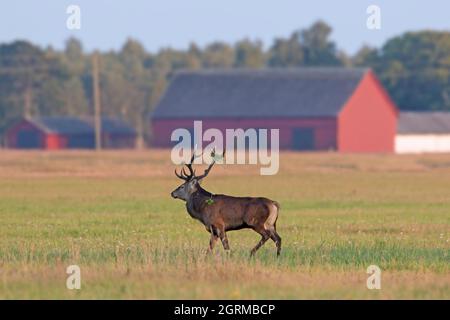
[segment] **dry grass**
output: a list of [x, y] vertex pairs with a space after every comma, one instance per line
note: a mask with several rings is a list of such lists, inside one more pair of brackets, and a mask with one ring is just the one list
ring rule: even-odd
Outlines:
[[316, 268], [312, 269], [300, 267], [296, 270], [280, 267], [268, 267], [264, 265], [249, 265], [233, 261], [208, 261], [202, 263], [170, 266], [151, 265], [127, 267], [123, 266], [102, 266], [101, 268], [90, 266], [82, 268], [82, 290], [68, 290], [62, 285], [66, 280], [65, 270], [66, 266], [62, 264], [50, 267], [37, 266], [32, 268], [5, 269], [1, 277], [4, 282], [14, 283], [14, 287], [6, 287], [0, 298], [18, 298], [18, 291], [21, 298], [69, 299], [74, 298], [94, 299], [98, 298], [117, 299], [251, 299], [408, 299], [413, 297], [417, 299], [448, 299], [448, 291], [450, 287], [450, 277], [430, 272], [387, 271], [382, 274], [382, 290], [368, 290], [364, 285], [368, 276], [363, 270], [353, 271]]
[[[278, 200], [282, 206], [278, 229], [283, 239], [284, 249], [280, 259], [275, 259], [273, 243], [267, 243], [254, 260], [248, 260], [248, 251], [260, 238], [250, 231], [231, 232], [229, 236], [233, 253], [227, 258], [219, 248], [213, 257], [205, 257], [208, 235], [202, 226], [188, 217], [181, 202], [170, 199], [169, 193], [179, 183], [173, 175], [168, 151], [136, 152], [0, 152], [0, 298], [240, 298], [287, 299], [318, 298], [427, 298], [450, 299], [450, 155], [395, 156], [391, 155], [343, 155], [332, 153], [299, 154], [286, 152], [281, 154], [280, 172], [275, 176], [259, 176], [259, 166], [217, 166], [204, 185], [212, 191], [240, 195], [264, 195]], [[65, 268], [70, 264], [79, 264], [82, 271], [82, 290], [67, 291]], [[366, 267], [375, 263], [382, 268], [382, 289], [377, 291], [366, 289]]]

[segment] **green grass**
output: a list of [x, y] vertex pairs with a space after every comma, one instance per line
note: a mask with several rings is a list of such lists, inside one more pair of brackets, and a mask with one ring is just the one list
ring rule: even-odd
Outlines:
[[[258, 168], [233, 166], [216, 167], [204, 184], [209, 191], [239, 195], [261, 195], [276, 199], [282, 206], [277, 227], [284, 241], [281, 258], [276, 259], [274, 243], [268, 241], [252, 260], [248, 258], [249, 250], [259, 241], [259, 235], [249, 230], [229, 232], [232, 254], [228, 257], [218, 245], [213, 256], [204, 255], [210, 238], [203, 226], [189, 217], [182, 202], [171, 199], [168, 194], [180, 183], [173, 175], [168, 153], [131, 153], [124, 157], [119, 153], [0, 153], [0, 298], [320, 298], [450, 298], [450, 177], [449, 156], [396, 156], [309, 154], [281, 154], [281, 171], [277, 176], [263, 177], [258, 175]], [[75, 292], [65, 288], [65, 268], [71, 264], [80, 265], [82, 274], [82, 289]], [[382, 291], [371, 291], [366, 288], [366, 267], [376, 263], [382, 270]]]

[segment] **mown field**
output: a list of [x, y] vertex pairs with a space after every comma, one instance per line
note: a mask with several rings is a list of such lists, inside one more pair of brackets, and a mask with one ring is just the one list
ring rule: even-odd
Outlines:
[[[170, 198], [169, 193], [180, 183], [174, 174], [168, 151], [129, 152], [57, 152], [53, 153], [0, 151], [0, 298], [93, 299], [164, 299], [168, 298], [293, 299], [394, 299], [425, 298], [450, 299], [450, 155], [403, 156], [385, 155], [341, 155], [333, 153], [302, 154], [282, 153], [280, 173], [274, 176], [259, 176], [259, 166], [216, 166], [204, 183], [205, 188], [215, 193], [267, 196], [280, 202], [282, 207], [277, 227], [283, 239], [283, 251], [280, 258], [276, 259], [274, 243], [268, 241], [252, 260], [247, 255], [260, 236], [249, 230], [229, 232], [232, 254], [227, 256], [219, 244], [211, 257], [205, 254], [209, 237], [203, 226], [189, 217], [182, 202]], [[66, 267], [72, 263], [81, 267], [82, 290], [67, 290], [66, 285]], [[382, 269], [381, 290], [368, 290], [366, 268], [373, 263]]]

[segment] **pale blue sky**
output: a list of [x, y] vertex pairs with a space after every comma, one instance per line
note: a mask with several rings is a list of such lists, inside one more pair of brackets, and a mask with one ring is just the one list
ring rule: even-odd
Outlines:
[[[309, 1], [293, 0], [135, 0], [120, 0], [41, 0], [37, 1], [11, 0], [0, 3], [0, 42], [7, 42], [18, 39], [26, 39], [43, 46], [51, 45], [57, 48], [62, 48], [66, 39], [71, 36], [81, 39], [87, 51], [96, 48], [103, 50], [120, 48], [128, 36], [140, 40], [148, 50], [155, 51], [162, 47], [186, 48], [191, 41], [204, 45], [215, 40], [231, 42], [244, 38], [259, 39], [268, 47], [276, 36], [288, 36], [294, 29], [303, 28], [320, 18], [330, 24], [334, 30], [332, 37], [342, 49], [352, 54], [364, 43], [378, 47], [388, 38], [409, 30], [429, 29], [450, 30], [450, 1], [442, 0], [345, 0], [337, 1], [313, 0]], [[380, 5], [382, 12], [382, 29], [378, 31], [371, 31], [366, 28], [366, 7], [371, 4]], [[81, 6], [82, 29], [73, 31], [66, 28], [66, 7], [72, 3]]]

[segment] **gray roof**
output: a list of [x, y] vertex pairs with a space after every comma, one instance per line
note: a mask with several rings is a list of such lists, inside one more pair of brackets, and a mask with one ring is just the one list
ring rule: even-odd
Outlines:
[[57, 116], [55, 117], [33, 117], [26, 119], [35, 125], [42, 130], [48, 133], [73, 134], [92, 134], [93, 130], [92, 126], [78, 118], [74, 117]]
[[[47, 116], [45, 117], [35, 117], [27, 118], [27, 121], [29, 121], [42, 130], [48, 133], [71, 134], [94, 134], [94, 122], [92, 118], [84, 117], [56, 116]], [[107, 117], [102, 117], [102, 131], [111, 134], [127, 134], [134, 135], [135, 131], [133, 128], [120, 119]]]
[[[136, 132], [134, 128], [124, 121], [122, 119], [109, 117], [102, 117], [101, 125], [102, 129], [102, 131], [107, 133], [114, 134], [127, 134], [132, 135], [136, 134]], [[94, 128], [95, 124], [94, 123], [94, 119], [92, 118], [86, 118], [85, 121], [86, 121]]]
[[251, 70], [243, 69], [191, 71], [182, 71], [177, 73], [162, 98], [152, 115], [153, 119], [164, 118], [197, 118], [226, 117], [230, 118], [281, 117], [305, 117], [336, 116], [354, 91], [364, 75], [370, 69], [362, 68], [296, 68], [294, 69], [273, 69]]
[[400, 112], [399, 115], [397, 132], [401, 134], [424, 134], [443, 133], [450, 134], [450, 112]]

